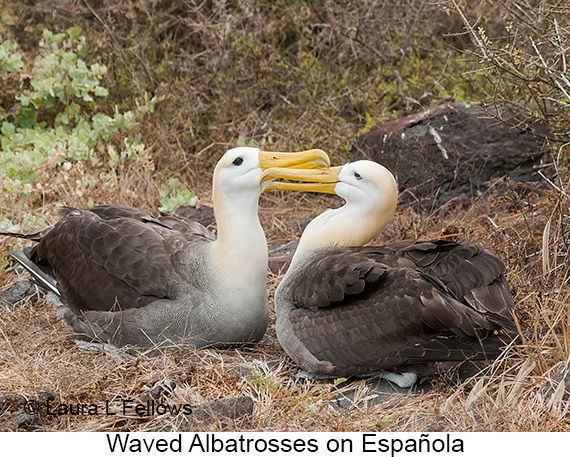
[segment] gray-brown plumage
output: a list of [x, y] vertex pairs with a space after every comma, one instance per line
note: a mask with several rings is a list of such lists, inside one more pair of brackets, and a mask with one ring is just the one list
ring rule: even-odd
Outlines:
[[[14, 253], [13, 257], [25, 266], [36, 279], [62, 298], [61, 314], [72, 326], [77, 336], [119, 345], [149, 346], [175, 344], [185, 344], [194, 347], [215, 346], [258, 341], [264, 334], [268, 321], [266, 281], [267, 265], [267, 243], [257, 215], [258, 200], [264, 185], [261, 179], [262, 171], [275, 164], [301, 168], [327, 165], [328, 157], [321, 151], [316, 150], [299, 153], [271, 153], [252, 148], [236, 148], [226, 152], [214, 170], [214, 208], [218, 225], [218, 237], [196, 222], [173, 216], [153, 217], [137, 209], [121, 205], [101, 205], [86, 211], [67, 207], [60, 211], [61, 220], [53, 226], [35, 234], [21, 236], [38, 242], [27, 257], [23, 252]], [[54, 278], [48, 277], [51, 268]]]
[[437, 240], [406, 240], [378, 247], [323, 249], [312, 253], [305, 262], [286, 275], [277, 293], [278, 336], [282, 346], [305, 354], [299, 364], [307, 371], [320, 375], [335, 376], [363, 375], [429, 361], [462, 361], [466, 359], [491, 359], [497, 356], [498, 344], [485, 345], [485, 340], [502, 328], [516, 332], [510, 313], [513, 307], [504, 275], [504, 264], [482, 247]]
[[[184, 251], [181, 247], [197, 246], [215, 240], [215, 236], [198, 223], [169, 216], [155, 218], [137, 209], [122, 205], [99, 205], [87, 211], [66, 207], [58, 211], [62, 219], [43, 233], [39, 243], [32, 248], [30, 259], [41, 266], [44, 261], [55, 268], [58, 281], [58, 289], [72, 310], [77, 313], [85, 310], [96, 311], [109, 311], [115, 303], [124, 309], [141, 308], [159, 299], [171, 299], [179, 295], [183, 284], [187, 281], [189, 272], [182, 267]], [[90, 288], [90, 283], [98, 286]]]
[[404, 240], [377, 247], [360, 247], [383, 229], [392, 216], [396, 205], [397, 190], [392, 175], [383, 167], [370, 161], [362, 161], [331, 169], [313, 190], [334, 192], [346, 199], [346, 205], [336, 210], [328, 210], [313, 220], [303, 234], [290, 268], [275, 292], [276, 325], [277, 337], [287, 353], [303, 370], [316, 375], [330, 377], [373, 374], [383, 371], [400, 371], [430, 362], [459, 362], [468, 359], [492, 359], [498, 356], [504, 344], [496, 333], [502, 330], [516, 333], [512, 314], [514, 307], [504, 275], [505, 267], [502, 261], [480, 246], [443, 240]]

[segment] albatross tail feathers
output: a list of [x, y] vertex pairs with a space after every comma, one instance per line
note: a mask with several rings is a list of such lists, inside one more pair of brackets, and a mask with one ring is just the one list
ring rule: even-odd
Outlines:
[[54, 294], [61, 299], [61, 295], [57, 287], [57, 283], [54, 277], [50, 276], [47, 272], [43, 270], [30, 259], [29, 254], [32, 249], [28, 248], [27, 249], [7, 252], [10, 257], [11, 257], [29, 273], [32, 277], [34, 282], [41, 287]]
[[26, 239], [34, 241], [39, 242], [41, 238], [46, 230], [45, 228], [38, 231], [31, 233], [25, 234], [27, 233], [6, 232], [0, 231], [0, 236], [6, 236], [10, 237]]

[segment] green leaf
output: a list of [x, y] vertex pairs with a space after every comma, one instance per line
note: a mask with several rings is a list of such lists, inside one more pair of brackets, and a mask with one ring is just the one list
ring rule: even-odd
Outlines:
[[1, 126], [1, 131], [3, 136], [9, 137], [14, 134], [16, 130], [14, 125], [10, 122], [4, 121]]
[[62, 42], [65, 37], [65, 34], [61, 33], [57, 34], [52, 34], [50, 38], [50, 42], [51, 41], [54, 43], [58, 43]]
[[66, 112], [60, 112], [62, 113], [58, 113], [55, 118], [56, 122], [60, 122], [66, 125], [67, 125], [69, 124], [69, 120], [67, 115]]
[[33, 126], [35, 122], [36, 116], [36, 109], [32, 107], [28, 107], [26, 108], [22, 108], [16, 119], [17, 121], [17, 125], [21, 128], [29, 128]]
[[2, 68], [6, 71], [11, 72], [15, 72], [24, 68], [24, 65], [22, 59], [22, 55], [16, 51], [18, 47], [17, 43], [7, 40], [0, 44], [0, 64]]
[[67, 30], [67, 33], [71, 39], [72, 40], [74, 41], [78, 39], [81, 33], [81, 27], [77, 26], [76, 27], [72, 27]]
[[7, 12], [3, 11], [5, 12], [2, 12], [2, 22], [7, 25], [15, 25], [15, 22], [11, 15]]
[[119, 128], [123, 126], [125, 122], [125, 116], [120, 113], [116, 115], [113, 121], [113, 123], [114, 127]]
[[77, 54], [81, 57], [85, 57], [87, 54], [87, 48], [85, 44], [80, 44], [77, 48]]
[[75, 64], [77, 60], [77, 56], [75, 53], [71, 52], [65, 52], [63, 55], [63, 59], [66, 64], [71, 65]]
[[236, 145], [239, 147], [243, 147], [246, 146], [246, 139], [244, 135], [239, 135]]
[[107, 150], [108, 151], [109, 159], [109, 165], [112, 169], [115, 166], [119, 159], [119, 156], [116, 151], [114, 147], [110, 146], [109, 146]]
[[80, 113], [80, 108], [78, 104], [71, 102], [65, 109], [65, 111], [69, 119], [78, 117]]
[[10, 151], [12, 146], [12, 142], [9, 138], [5, 137], [2, 137], [0, 142], [0, 146], [1, 146], [3, 152], [5, 153]]
[[51, 36], [52, 38], [53, 34], [49, 29], [44, 29], [42, 33], [42, 37], [46, 40], [51, 41]]
[[97, 86], [94, 91], [94, 94], [99, 97], [107, 97], [108, 95], [108, 91], [106, 88], [99, 86]]
[[183, 206], [193, 206], [195, 207], [199, 205], [199, 200], [195, 193], [189, 190], [183, 183], [179, 183], [177, 179], [171, 177], [168, 182], [168, 187], [163, 185], [160, 191], [161, 198], [159, 201], [162, 205], [159, 209], [160, 211], [168, 213], [172, 212], [177, 208]]
[[16, 99], [20, 101], [22, 107], [26, 107], [30, 105], [30, 100], [27, 94], [22, 94], [18, 96], [16, 96]]

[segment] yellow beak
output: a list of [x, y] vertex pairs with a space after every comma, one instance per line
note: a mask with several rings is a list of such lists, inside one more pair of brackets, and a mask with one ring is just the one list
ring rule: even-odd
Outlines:
[[323, 151], [319, 149], [313, 149], [300, 152], [273, 152], [259, 151], [259, 163], [262, 170], [274, 167], [280, 168], [295, 169], [328, 168], [330, 165], [330, 160], [327, 154]]
[[[334, 188], [339, 181], [338, 176], [342, 166], [323, 169], [316, 168], [312, 169], [269, 168], [262, 173], [261, 178], [261, 182], [266, 183], [263, 187], [263, 191], [292, 190], [297, 190], [309, 192], [330, 193], [335, 194]], [[274, 179], [287, 179], [293, 182], [270, 181]]]

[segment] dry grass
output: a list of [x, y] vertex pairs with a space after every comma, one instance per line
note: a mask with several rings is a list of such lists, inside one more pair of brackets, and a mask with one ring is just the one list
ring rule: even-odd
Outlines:
[[[335, 162], [344, 161], [352, 139], [382, 119], [424, 107], [446, 96], [471, 101], [487, 98], [527, 108], [535, 101], [560, 138], [567, 137], [567, 109], [558, 90], [566, 63], [561, 47], [568, 34], [565, 22], [545, 36], [554, 37], [514, 53], [514, 39], [543, 33], [515, 2], [466, 2], [409, 0], [397, 3], [378, 0], [360, 0], [347, 9], [335, 1], [313, 2], [278, 1], [202, 2], [171, 0], [159, 2], [124, 2], [120, 0], [19, 2], [0, 0], [0, 6], [17, 19], [9, 37], [18, 39], [26, 52], [32, 52], [44, 25], [58, 31], [80, 24], [88, 38], [92, 58], [109, 66], [107, 84], [120, 110], [131, 109], [146, 91], [160, 98], [155, 115], [142, 119], [138, 134], [152, 155], [152, 162], [122, 161], [116, 166], [114, 182], [103, 182], [79, 164], [67, 173], [54, 173], [44, 196], [25, 212], [0, 215], [18, 225], [32, 217], [54, 223], [56, 203], [86, 207], [91, 203], [120, 202], [156, 213], [159, 183], [171, 174], [184, 180], [204, 203], [211, 203], [211, 170], [222, 152], [242, 138], [250, 144], [283, 150], [318, 147], [329, 150]], [[33, 399], [42, 391], [52, 392], [60, 403], [103, 403], [137, 398], [158, 383], [177, 382], [167, 402], [199, 407], [219, 399], [244, 395], [254, 399], [253, 415], [233, 422], [222, 419], [188, 423], [170, 416], [42, 416], [45, 430], [162, 430], [173, 426], [195, 430], [235, 430], [566, 431], [570, 428], [568, 395], [556, 381], [570, 358], [569, 201], [564, 186], [568, 181], [564, 150], [560, 147], [558, 190], [545, 182], [546, 191], [500, 182], [481, 200], [468, 209], [419, 214], [403, 206], [376, 243], [403, 238], [444, 237], [480, 243], [504, 259], [521, 329], [535, 333], [473, 379], [462, 382], [455, 371], [427, 381], [434, 387], [423, 394], [396, 395], [371, 407], [373, 380], [360, 380], [343, 387], [326, 382], [296, 380], [296, 369], [274, 339], [272, 325], [261, 344], [224, 351], [173, 351], [133, 356], [121, 350], [111, 354], [82, 350], [72, 341], [70, 327], [55, 318], [56, 309], [39, 294], [0, 311], [0, 431], [17, 429], [11, 418], [22, 409], [21, 398]], [[269, 240], [292, 238], [287, 223], [300, 217], [312, 217], [340, 201], [332, 196], [290, 194], [262, 196], [260, 216]], [[521, 65], [537, 71], [518, 81], [506, 72], [517, 55], [523, 56]], [[0, 270], [0, 292], [24, 278], [8, 267]], [[477, 32], [480, 25], [495, 42], [473, 45], [465, 24]], [[346, 407], [330, 406], [348, 390], [356, 389], [354, 402]], [[557, 71], [541, 74], [539, 56], [550, 57]], [[19, 241], [1, 239], [0, 262], [6, 261], [5, 250], [19, 246]], [[281, 278], [269, 275], [270, 296]], [[490, 57], [482, 70], [478, 62], [483, 51]], [[557, 10], [547, 7], [549, 21], [557, 16]], [[83, 195], [76, 194], [76, 181], [82, 184]], [[555, 116], [548, 109], [554, 98]], [[478, 56], [473, 60], [466, 58], [470, 51]], [[503, 32], [514, 21], [513, 32]], [[548, 1], [530, 2], [548, 6]]]
[[[444, 236], [456, 234], [453, 238], [483, 244], [505, 259], [521, 329], [536, 332], [519, 346], [508, 348], [500, 360], [487, 367], [476, 377], [463, 382], [452, 372], [427, 380], [433, 387], [428, 392], [408, 395], [396, 394], [384, 401], [367, 407], [375, 395], [370, 390], [375, 380], [361, 380], [337, 387], [331, 382], [298, 380], [295, 376], [297, 370], [275, 340], [272, 319], [268, 333], [261, 344], [221, 351], [204, 350], [192, 352], [182, 350], [132, 356], [121, 350], [111, 354], [82, 350], [72, 341], [70, 327], [55, 318], [55, 308], [39, 294], [0, 312], [0, 396], [5, 400], [0, 419], [0, 431], [17, 429], [10, 419], [20, 408], [18, 397], [34, 398], [40, 391], [50, 391], [62, 403], [116, 403], [123, 399], [136, 399], [157, 384], [175, 381], [177, 386], [166, 401], [175, 404], [191, 404], [194, 409], [222, 398], [248, 396], [254, 399], [254, 415], [234, 421], [218, 420], [186, 424], [174, 416], [75, 416], [43, 417], [45, 429], [83, 431], [160, 430], [172, 427], [209, 431], [222, 430], [433, 431], [564, 431], [570, 427], [568, 399], [563, 387], [548, 392], [544, 389], [549, 379], [566, 364], [570, 356], [570, 324], [567, 256], [568, 200], [559, 192], [528, 193], [528, 198], [513, 200], [508, 191], [445, 217], [422, 218], [409, 212], [401, 212], [376, 242], [382, 242], [404, 236]], [[284, 226], [287, 221], [300, 217], [312, 217], [331, 203], [331, 198], [308, 195], [288, 194], [268, 196], [262, 204], [261, 214], [265, 225]], [[2, 289], [25, 277], [4, 270], [0, 277]], [[346, 390], [357, 390], [351, 405], [333, 406]], [[289, 237], [285, 231], [274, 228], [269, 232], [273, 238]], [[269, 275], [270, 295], [280, 280], [279, 276]], [[549, 269], [543, 271], [546, 248], [549, 253]], [[544, 236], [544, 228], [550, 220], [550, 233]], [[2, 240], [2, 248], [8, 247], [9, 242]]]

